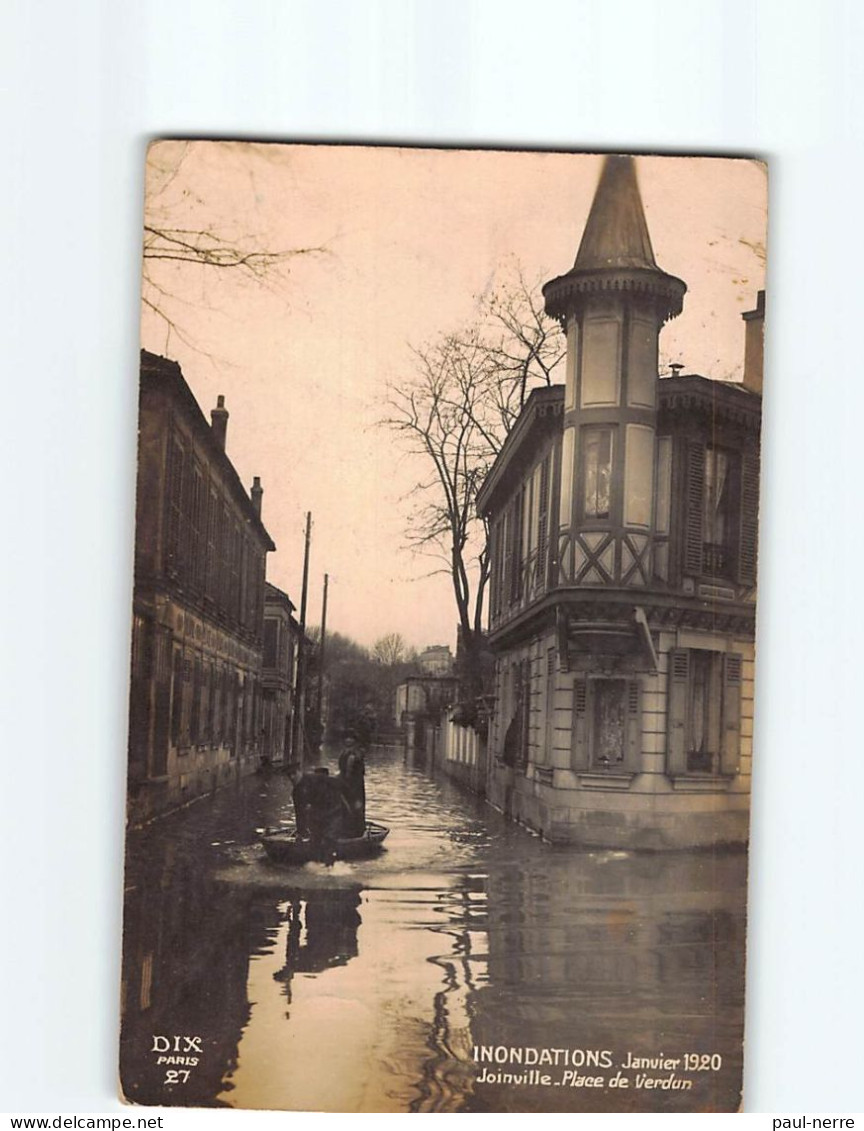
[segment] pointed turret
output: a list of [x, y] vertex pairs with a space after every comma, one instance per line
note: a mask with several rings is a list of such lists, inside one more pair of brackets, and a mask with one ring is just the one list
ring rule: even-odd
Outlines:
[[623, 156], [606, 157], [573, 269], [543, 287], [547, 312], [559, 320], [567, 335], [567, 358], [561, 466], [562, 489], [559, 534], [559, 585], [643, 587], [654, 585], [656, 575], [654, 494], [657, 454], [658, 337], [665, 320], [680, 313], [687, 285], [660, 269], [655, 261], [632, 158]]
[[660, 270], [655, 260], [638, 185], [634, 159], [628, 156], [611, 155], [606, 158], [573, 268], [566, 274], [550, 281], [543, 288], [547, 312], [563, 323], [569, 309], [581, 304], [580, 296], [601, 291], [627, 291], [653, 299], [658, 316], [664, 321], [680, 313], [686, 286], [683, 281]]
[[641, 268], [657, 270], [656, 264], [639, 191], [633, 159], [628, 156], [611, 156], [606, 158], [573, 269], [585, 271], [612, 268]]

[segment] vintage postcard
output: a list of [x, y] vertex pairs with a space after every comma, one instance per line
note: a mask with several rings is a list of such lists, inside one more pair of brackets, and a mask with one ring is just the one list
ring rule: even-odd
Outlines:
[[741, 1106], [748, 834], [752, 752], [767, 175], [759, 160], [174, 140], [153, 143], [147, 161], [121, 1034], [121, 1092], [131, 1103], [343, 1112], [728, 1112]]

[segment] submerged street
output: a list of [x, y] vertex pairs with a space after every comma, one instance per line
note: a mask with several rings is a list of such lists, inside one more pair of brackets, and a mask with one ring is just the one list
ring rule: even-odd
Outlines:
[[586, 852], [547, 845], [451, 783], [404, 764], [401, 749], [376, 747], [367, 755], [367, 814], [392, 829], [384, 853], [371, 860], [287, 867], [268, 863], [257, 839], [264, 828], [294, 822], [289, 777], [257, 774], [129, 835], [125, 925], [127, 969], [136, 973], [124, 984], [123, 1081], [126, 1098], [140, 1103], [373, 1112], [425, 1111], [736, 1110], [742, 1057], [746, 855], [742, 854]]

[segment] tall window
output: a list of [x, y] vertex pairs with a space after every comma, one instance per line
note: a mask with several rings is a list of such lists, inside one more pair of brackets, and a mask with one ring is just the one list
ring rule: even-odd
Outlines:
[[732, 454], [722, 449], [710, 447], [705, 452], [703, 499], [703, 531], [704, 571], [715, 576], [728, 576], [732, 570], [737, 513], [737, 492], [732, 487], [737, 485], [737, 467]]
[[607, 428], [586, 428], [581, 433], [582, 513], [584, 518], [609, 518], [611, 505], [612, 461], [612, 430]]
[[684, 535], [684, 570], [688, 573], [739, 581], [751, 585], [755, 583], [759, 469], [757, 454], [693, 442], [688, 445], [686, 467], [686, 519]]
[[697, 774], [731, 775], [737, 772], [739, 758], [742, 662], [740, 654], [698, 649], [674, 649], [670, 655], [668, 702], [668, 768], [671, 775]]
[[639, 769], [641, 750], [641, 706], [639, 682], [636, 678], [577, 677], [574, 686], [572, 737], [572, 763], [574, 769], [633, 773]]

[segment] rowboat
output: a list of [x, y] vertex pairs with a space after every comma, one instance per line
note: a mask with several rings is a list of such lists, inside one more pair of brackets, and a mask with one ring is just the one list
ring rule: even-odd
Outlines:
[[270, 860], [282, 864], [299, 864], [315, 861], [328, 863], [337, 860], [350, 860], [370, 857], [380, 851], [389, 832], [389, 828], [368, 820], [363, 836], [351, 838], [340, 838], [333, 841], [317, 841], [299, 838], [295, 829], [269, 830], [261, 837], [261, 842]]

